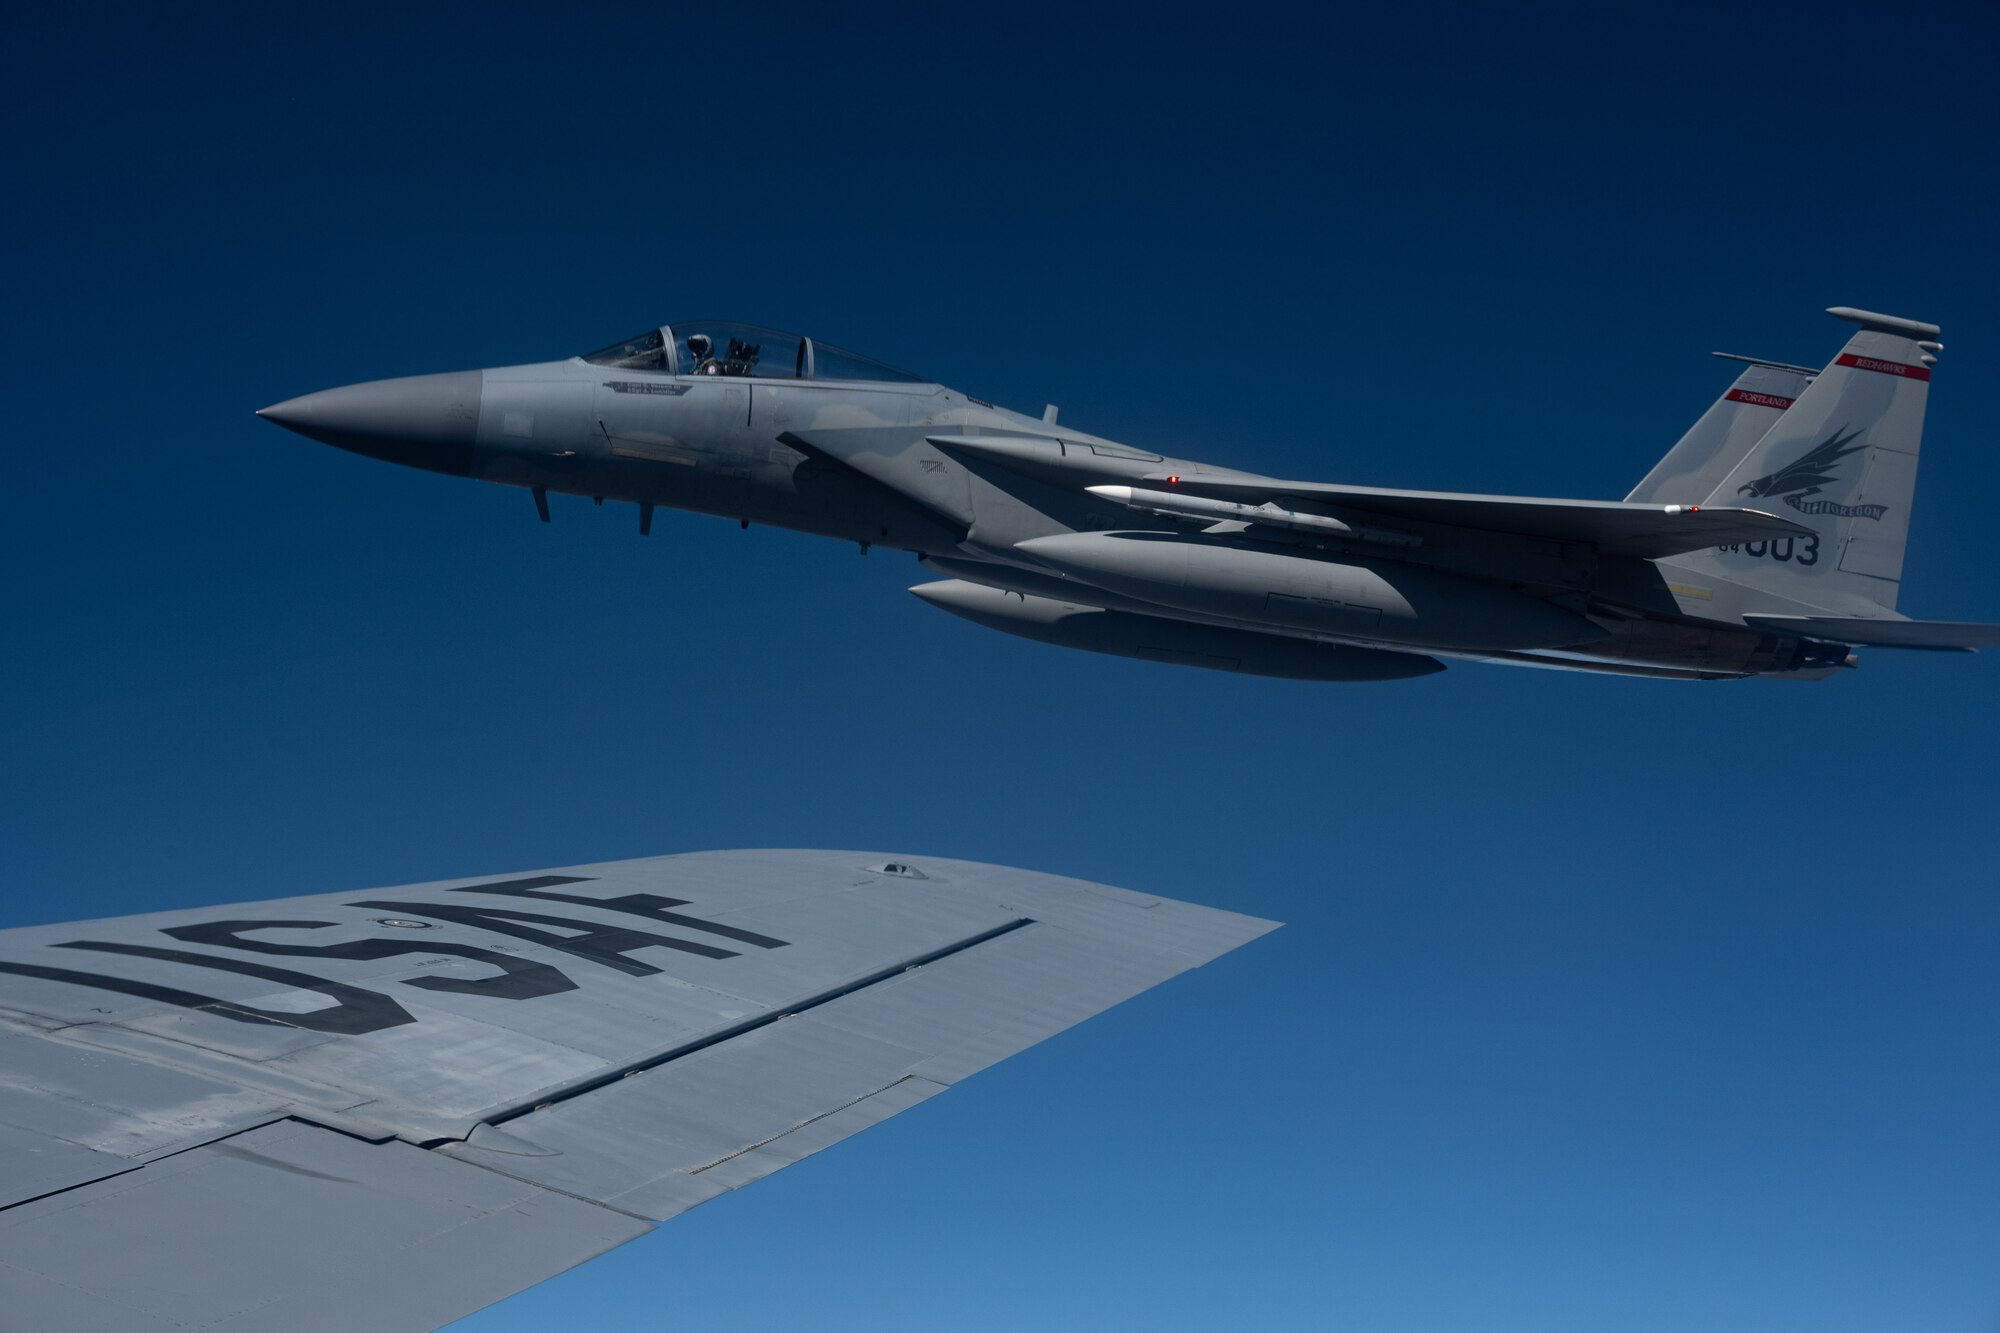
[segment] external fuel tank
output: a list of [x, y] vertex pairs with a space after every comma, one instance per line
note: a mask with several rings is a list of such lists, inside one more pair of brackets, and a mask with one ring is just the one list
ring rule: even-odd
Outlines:
[[1605, 630], [1579, 614], [1513, 588], [1394, 561], [1345, 553], [1321, 555], [1168, 532], [1123, 531], [1056, 535], [1024, 541], [1016, 549], [1066, 577], [1165, 608], [1358, 640], [1454, 651], [1504, 651], [1574, 647], [1606, 636]]

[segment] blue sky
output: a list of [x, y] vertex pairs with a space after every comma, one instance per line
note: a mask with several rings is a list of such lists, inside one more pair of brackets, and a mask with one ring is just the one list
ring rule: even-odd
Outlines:
[[796, 327], [1000, 402], [1150, 448], [1288, 476], [1531, 494], [1619, 497], [1729, 380], [1712, 348], [1821, 364], [1846, 334], [1821, 308], [1851, 303], [1944, 326], [1901, 609], [1917, 617], [2000, 619], [1989, 515], [2000, 477], [1989, 421], [2000, 357], [1991, 6], [1405, 8], [1306, 18], [1268, 11], [721, 7], [109, 14], [9, 16], [7, 396], [14, 417], [0, 684], [0, 926], [712, 847], [851, 846], [1019, 863], [1279, 918], [1286, 930], [1030, 1052], [885, 1125], [466, 1323], [465, 1328], [862, 1328], [1990, 1330], [2000, 1323], [2000, 1194], [1994, 660], [1876, 652], [1840, 681], [1689, 686], [1464, 665], [1418, 682], [1349, 686], [1260, 681], [1084, 656], [982, 632], [909, 598], [910, 558], [676, 514], [640, 541], [631, 509], [561, 501], [541, 528], [526, 496], [341, 455], [255, 421], [255, 407], [341, 382], [567, 356], [682, 314]]

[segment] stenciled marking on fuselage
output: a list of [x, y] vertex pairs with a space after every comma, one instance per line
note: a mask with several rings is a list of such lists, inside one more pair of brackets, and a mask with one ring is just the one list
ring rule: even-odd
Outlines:
[[1789, 536], [1721, 546], [1715, 548], [1719, 553], [1738, 554], [1756, 558], [1767, 558], [1782, 562], [1795, 562], [1802, 567], [1812, 567], [1820, 562], [1820, 538], [1817, 533], [1797, 538]]
[[624, 394], [642, 394], [672, 396], [681, 396], [688, 392], [690, 385], [656, 382], [606, 381], [605, 386], [614, 392]]
[[[415, 1022], [414, 1016], [387, 994], [305, 973], [214, 954], [123, 942], [82, 940], [57, 943], [49, 947], [149, 958], [234, 973], [328, 996], [334, 1005], [307, 1012], [274, 1012], [195, 992], [106, 973], [0, 961], [0, 972], [91, 987], [201, 1010], [246, 1023], [289, 1026], [341, 1035], [357, 1035]], [[162, 928], [161, 933], [182, 942], [275, 955], [368, 961], [406, 955], [459, 957], [493, 966], [499, 975], [479, 978], [417, 976], [399, 983], [426, 990], [522, 1000], [579, 989], [577, 982], [551, 964], [473, 945], [434, 940], [368, 938], [329, 944], [296, 944], [244, 938], [250, 932], [278, 929], [317, 930], [348, 923], [299, 919], [223, 919]], [[660, 947], [715, 960], [738, 957], [741, 950], [641, 929], [516, 908], [442, 902], [367, 900], [344, 905], [408, 917], [426, 917], [524, 940], [635, 976], [654, 975], [662, 969], [629, 956], [642, 948]], [[447, 891], [577, 905], [638, 917], [763, 949], [785, 947], [788, 941], [678, 912], [689, 901], [641, 892], [603, 899], [548, 890], [563, 885], [590, 882], [588, 877], [548, 875], [467, 886]]]

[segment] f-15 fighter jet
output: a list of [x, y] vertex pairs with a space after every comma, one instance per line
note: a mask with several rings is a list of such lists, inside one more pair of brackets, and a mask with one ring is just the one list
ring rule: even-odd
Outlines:
[[381, 459], [528, 488], [546, 522], [549, 491], [636, 502], [643, 534], [660, 504], [913, 551], [941, 578], [912, 588], [919, 597], [976, 623], [1061, 646], [1239, 672], [1316, 680], [1378, 680], [1431, 674], [1448, 658], [1686, 679], [1825, 676], [1854, 664], [1854, 646], [1967, 650], [2000, 642], [2000, 625], [1910, 620], [1896, 611], [1928, 382], [1941, 345], [1932, 325], [1840, 306], [1828, 312], [1860, 328], [1822, 371], [1750, 359], [1736, 381], [1623, 502], [1386, 489], [1274, 478], [1150, 452], [1017, 413], [806, 337], [716, 321], [664, 326], [584, 356], [534, 365], [387, 380], [322, 391], [265, 408], [260, 415], [303, 435]]

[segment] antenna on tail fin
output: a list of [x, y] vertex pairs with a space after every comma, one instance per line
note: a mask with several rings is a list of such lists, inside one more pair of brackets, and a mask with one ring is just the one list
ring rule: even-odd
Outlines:
[[[1920, 341], [1933, 341], [1941, 335], [1940, 327], [1932, 324], [1843, 306], [1828, 307], [1826, 312], [1839, 319], [1860, 325], [1867, 330], [1882, 332]], [[1939, 343], [1935, 350], [1943, 350]]]
[[1793, 372], [1804, 377], [1808, 382], [1819, 373], [1818, 369], [1738, 354], [1718, 351], [1710, 353], [1713, 357], [1776, 370]]

